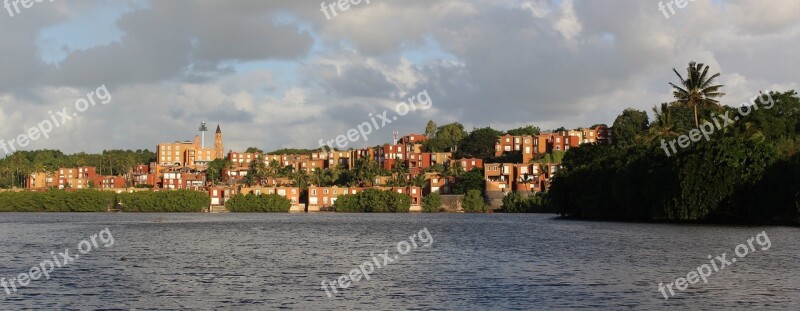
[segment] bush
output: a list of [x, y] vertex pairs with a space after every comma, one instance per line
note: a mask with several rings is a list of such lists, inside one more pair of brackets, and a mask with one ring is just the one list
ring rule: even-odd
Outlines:
[[114, 193], [91, 190], [68, 191], [53, 190], [45, 192], [4, 192], [0, 193], [0, 212], [106, 212], [110, 206], [114, 203]]
[[469, 190], [463, 199], [462, 206], [465, 212], [470, 213], [484, 213], [488, 211], [488, 206], [485, 201], [480, 190]]
[[383, 191], [375, 189], [368, 189], [360, 193], [353, 195], [347, 195], [339, 196], [334, 204], [333, 211], [340, 212], [365, 212], [388, 213], [405, 213], [409, 212], [411, 203], [411, 197], [405, 194], [398, 193], [391, 191]]
[[233, 196], [226, 204], [227, 209], [232, 212], [276, 212], [287, 213], [291, 208], [291, 201], [283, 196], [276, 194], [260, 194], [256, 195], [251, 193], [246, 195], [240, 194]]
[[510, 213], [554, 213], [554, 209], [551, 208], [549, 200], [546, 193], [539, 192], [525, 197], [518, 193], [510, 193], [503, 198], [503, 204], [501, 208], [501, 212]]
[[118, 199], [122, 204], [122, 210], [126, 212], [200, 212], [210, 206], [210, 198], [208, 193], [190, 190], [175, 190], [173, 191], [159, 191], [157, 192], [145, 191], [129, 193], [122, 193], [118, 195]]
[[422, 203], [423, 211], [427, 213], [435, 213], [440, 211], [442, 206], [442, 200], [440, 194], [433, 192], [426, 196], [422, 199]]

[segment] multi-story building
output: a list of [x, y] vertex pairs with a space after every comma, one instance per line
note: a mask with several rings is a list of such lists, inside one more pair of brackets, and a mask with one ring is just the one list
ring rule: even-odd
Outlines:
[[330, 187], [320, 187], [312, 185], [308, 189], [308, 198], [307, 205], [308, 203], [307, 212], [329, 211], [331, 210], [339, 196], [348, 194], [353, 195], [362, 191], [366, 188], [352, 187], [340, 187], [336, 186]]
[[230, 151], [227, 157], [230, 161], [236, 165], [242, 165], [246, 166], [250, 164], [250, 162], [255, 161], [261, 158], [261, 154], [257, 153], [242, 153]]
[[57, 178], [55, 178], [53, 173], [47, 172], [39, 172], [30, 174], [26, 179], [25, 184], [25, 189], [32, 190], [40, 190], [49, 189], [57, 186]]
[[437, 152], [435, 153], [431, 153], [431, 165], [433, 166], [437, 165], [441, 165], [446, 168], [450, 166], [451, 161], [453, 158], [453, 156], [451, 152]]
[[202, 168], [206, 167], [208, 163], [216, 159], [220, 159], [224, 158], [224, 148], [221, 129], [218, 124], [215, 136], [214, 148], [203, 148], [199, 136], [195, 136], [194, 141], [178, 141], [171, 143], [164, 143], [158, 144], [156, 149], [157, 159], [157, 163], [162, 166], [175, 166], [195, 168]]
[[58, 171], [58, 189], [72, 188], [75, 189], [85, 189], [90, 188], [93, 186], [98, 186], [94, 183], [99, 179], [97, 177], [96, 168], [92, 167], [78, 167], [76, 168], [60, 168]]
[[154, 186], [158, 184], [160, 180], [158, 172], [159, 170], [159, 166], [155, 161], [149, 165], [141, 164], [136, 166], [132, 169], [130, 174], [131, 178], [131, 183], [135, 186], [142, 186], [147, 185]]
[[167, 172], [163, 174], [161, 185], [162, 184], [161, 188], [174, 190], [179, 189], [202, 190], [206, 185], [206, 173], [174, 172]]
[[483, 169], [484, 165], [483, 164], [483, 160], [478, 158], [464, 158], [458, 160], [452, 163], [458, 163], [464, 171], [470, 171], [476, 168], [481, 169]]
[[276, 186], [278, 187], [264, 187], [260, 185], [251, 187], [239, 186], [236, 192], [238, 194], [253, 194], [257, 195], [264, 194], [268, 195], [273, 194], [277, 194], [290, 200], [292, 207], [291, 205], [290, 212], [301, 212], [305, 210], [304, 206], [301, 205], [300, 200], [300, 189], [296, 187]]
[[408, 154], [404, 164], [408, 169], [411, 177], [416, 176], [424, 172], [424, 170], [432, 166], [431, 159], [431, 153], [424, 152], [420, 153], [412, 153]]
[[118, 176], [106, 176], [100, 175], [95, 182], [96, 187], [103, 189], [118, 189], [126, 187], [126, 181], [124, 177]]
[[[308, 206], [307, 211], [311, 212], [322, 211], [331, 211], [338, 197], [342, 195], [354, 195], [370, 188], [358, 187], [340, 187], [336, 186], [330, 187], [319, 187], [311, 185], [308, 190]], [[408, 194], [411, 198], [411, 212], [421, 211], [422, 188], [416, 186], [406, 187], [383, 187], [377, 186], [371, 188], [383, 191], [391, 191], [403, 194]]]
[[441, 194], [451, 194], [453, 186], [457, 183], [457, 178], [453, 176], [447, 176], [443, 174], [432, 172], [434, 173], [426, 173], [425, 176], [426, 181], [426, 185], [423, 189], [423, 194], [428, 194], [434, 192]]

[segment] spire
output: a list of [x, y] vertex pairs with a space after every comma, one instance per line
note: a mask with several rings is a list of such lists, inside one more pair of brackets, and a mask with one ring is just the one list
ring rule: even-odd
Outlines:
[[221, 133], [221, 129], [219, 125], [218, 124], [216, 131], [216, 133]]

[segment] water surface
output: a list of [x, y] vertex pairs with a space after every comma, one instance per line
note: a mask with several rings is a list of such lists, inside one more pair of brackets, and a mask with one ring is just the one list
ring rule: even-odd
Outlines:
[[[800, 310], [800, 234], [796, 228], [641, 224], [558, 220], [549, 215], [379, 214], [22, 214], [0, 214], [0, 277], [11, 278], [50, 258], [50, 251], [75, 250], [79, 242], [108, 227], [114, 238], [113, 247], [94, 249], [69, 265], [51, 272], [51, 280], [37, 280], [7, 297], [0, 287], [0, 310], [36, 309], [93, 310], [261, 310], [284, 309], [313, 310], [445, 310], [628, 309], [678, 309], [711, 310], [729, 309]], [[764, 230], [772, 242], [769, 251], [758, 250], [708, 278], [710, 283], [693, 285], [666, 301], [656, 287], [659, 282], [671, 282], [708, 261], [707, 255], [732, 254], [735, 247]], [[393, 263], [328, 299], [320, 281], [338, 278], [387, 249], [396, 254], [396, 245], [426, 227], [434, 239], [432, 247], [414, 249]]]

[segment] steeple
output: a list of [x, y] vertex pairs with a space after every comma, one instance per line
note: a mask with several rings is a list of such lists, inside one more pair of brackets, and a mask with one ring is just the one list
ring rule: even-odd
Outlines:
[[224, 150], [223, 139], [221, 129], [219, 125], [218, 124], [215, 135], [214, 151], [215, 159], [220, 159], [224, 158]]

